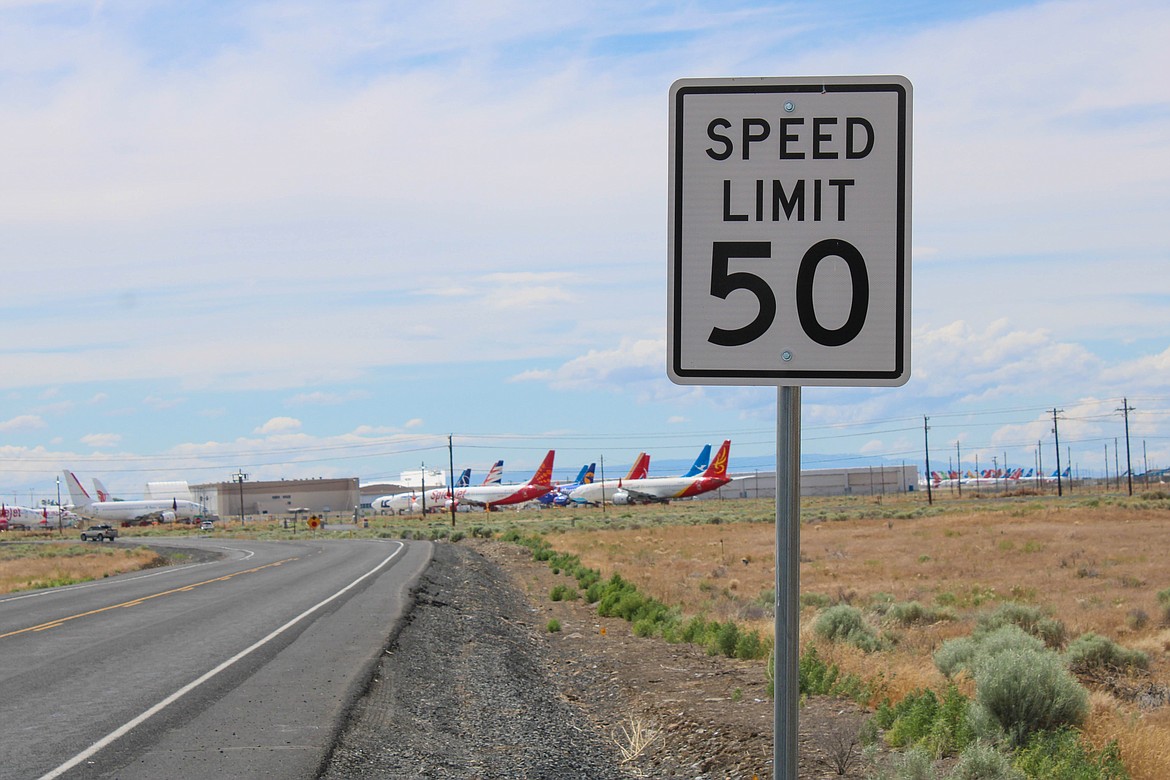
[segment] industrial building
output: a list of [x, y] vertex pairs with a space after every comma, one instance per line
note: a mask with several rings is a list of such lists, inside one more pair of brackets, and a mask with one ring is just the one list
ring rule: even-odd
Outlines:
[[202, 503], [212, 512], [223, 518], [286, 516], [302, 511], [323, 516], [352, 518], [360, 505], [358, 477], [267, 481], [249, 481], [242, 479], [225, 482], [191, 485], [192, 500]]

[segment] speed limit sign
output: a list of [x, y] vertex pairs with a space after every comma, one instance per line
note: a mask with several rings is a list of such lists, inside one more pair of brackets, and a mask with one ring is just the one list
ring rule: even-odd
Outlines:
[[683, 79], [672, 84], [670, 95], [670, 209], [668, 295], [668, 374], [678, 384], [779, 385], [902, 385], [910, 378], [911, 83], [903, 77]]

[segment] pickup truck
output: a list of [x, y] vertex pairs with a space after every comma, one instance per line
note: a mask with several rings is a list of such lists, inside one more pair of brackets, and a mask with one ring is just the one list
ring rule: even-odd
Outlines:
[[108, 524], [101, 524], [91, 526], [81, 532], [81, 541], [113, 541], [118, 535], [117, 530]]

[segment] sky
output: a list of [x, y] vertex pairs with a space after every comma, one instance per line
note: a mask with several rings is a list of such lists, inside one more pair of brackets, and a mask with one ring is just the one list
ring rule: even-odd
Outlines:
[[204, 2], [0, 0], [0, 368], [0, 500], [54, 499], [60, 469], [102, 479], [119, 496], [140, 497], [148, 480], [224, 481], [239, 470], [256, 479], [348, 476], [387, 481], [421, 464], [446, 469], [450, 435], [456, 470], [505, 460], [507, 479], [525, 479], [550, 447], [565, 478], [592, 459], [620, 472], [641, 449], [652, 454], [652, 474], [692, 459], [704, 443], [732, 439], [732, 469], [761, 468], [775, 456], [777, 391], [770, 387], [677, 386], [666, 377], [668, 88], [685, 77], [900, 74], [914, 84], [911, 380], [901, 387], [804, 387], [801, 396], [802, 457], [805, 468], [899, 464], [943, 466], [1055, 465], [1054, 409], [1064, 463], [1095, 477], [1125, 469], [1125, 403], [1135, 471], [1170, 465], [1170, 7], [1163, 2], [580, 2]]

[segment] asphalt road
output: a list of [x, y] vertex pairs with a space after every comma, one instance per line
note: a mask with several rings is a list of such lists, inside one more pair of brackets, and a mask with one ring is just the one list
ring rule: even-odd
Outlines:
[[223, 553], [222, 559], [134, 573], [77, 586], [0, 597], [0, 778], [97, 777], [142, 778], [317, 777], [349, 709], [362, 693], [407, 604], [409, 587], [429, 563], [433, 550], [428, 543], [375, 540], [235, 541], [208, 539], [174, 539], [159, 542]]

